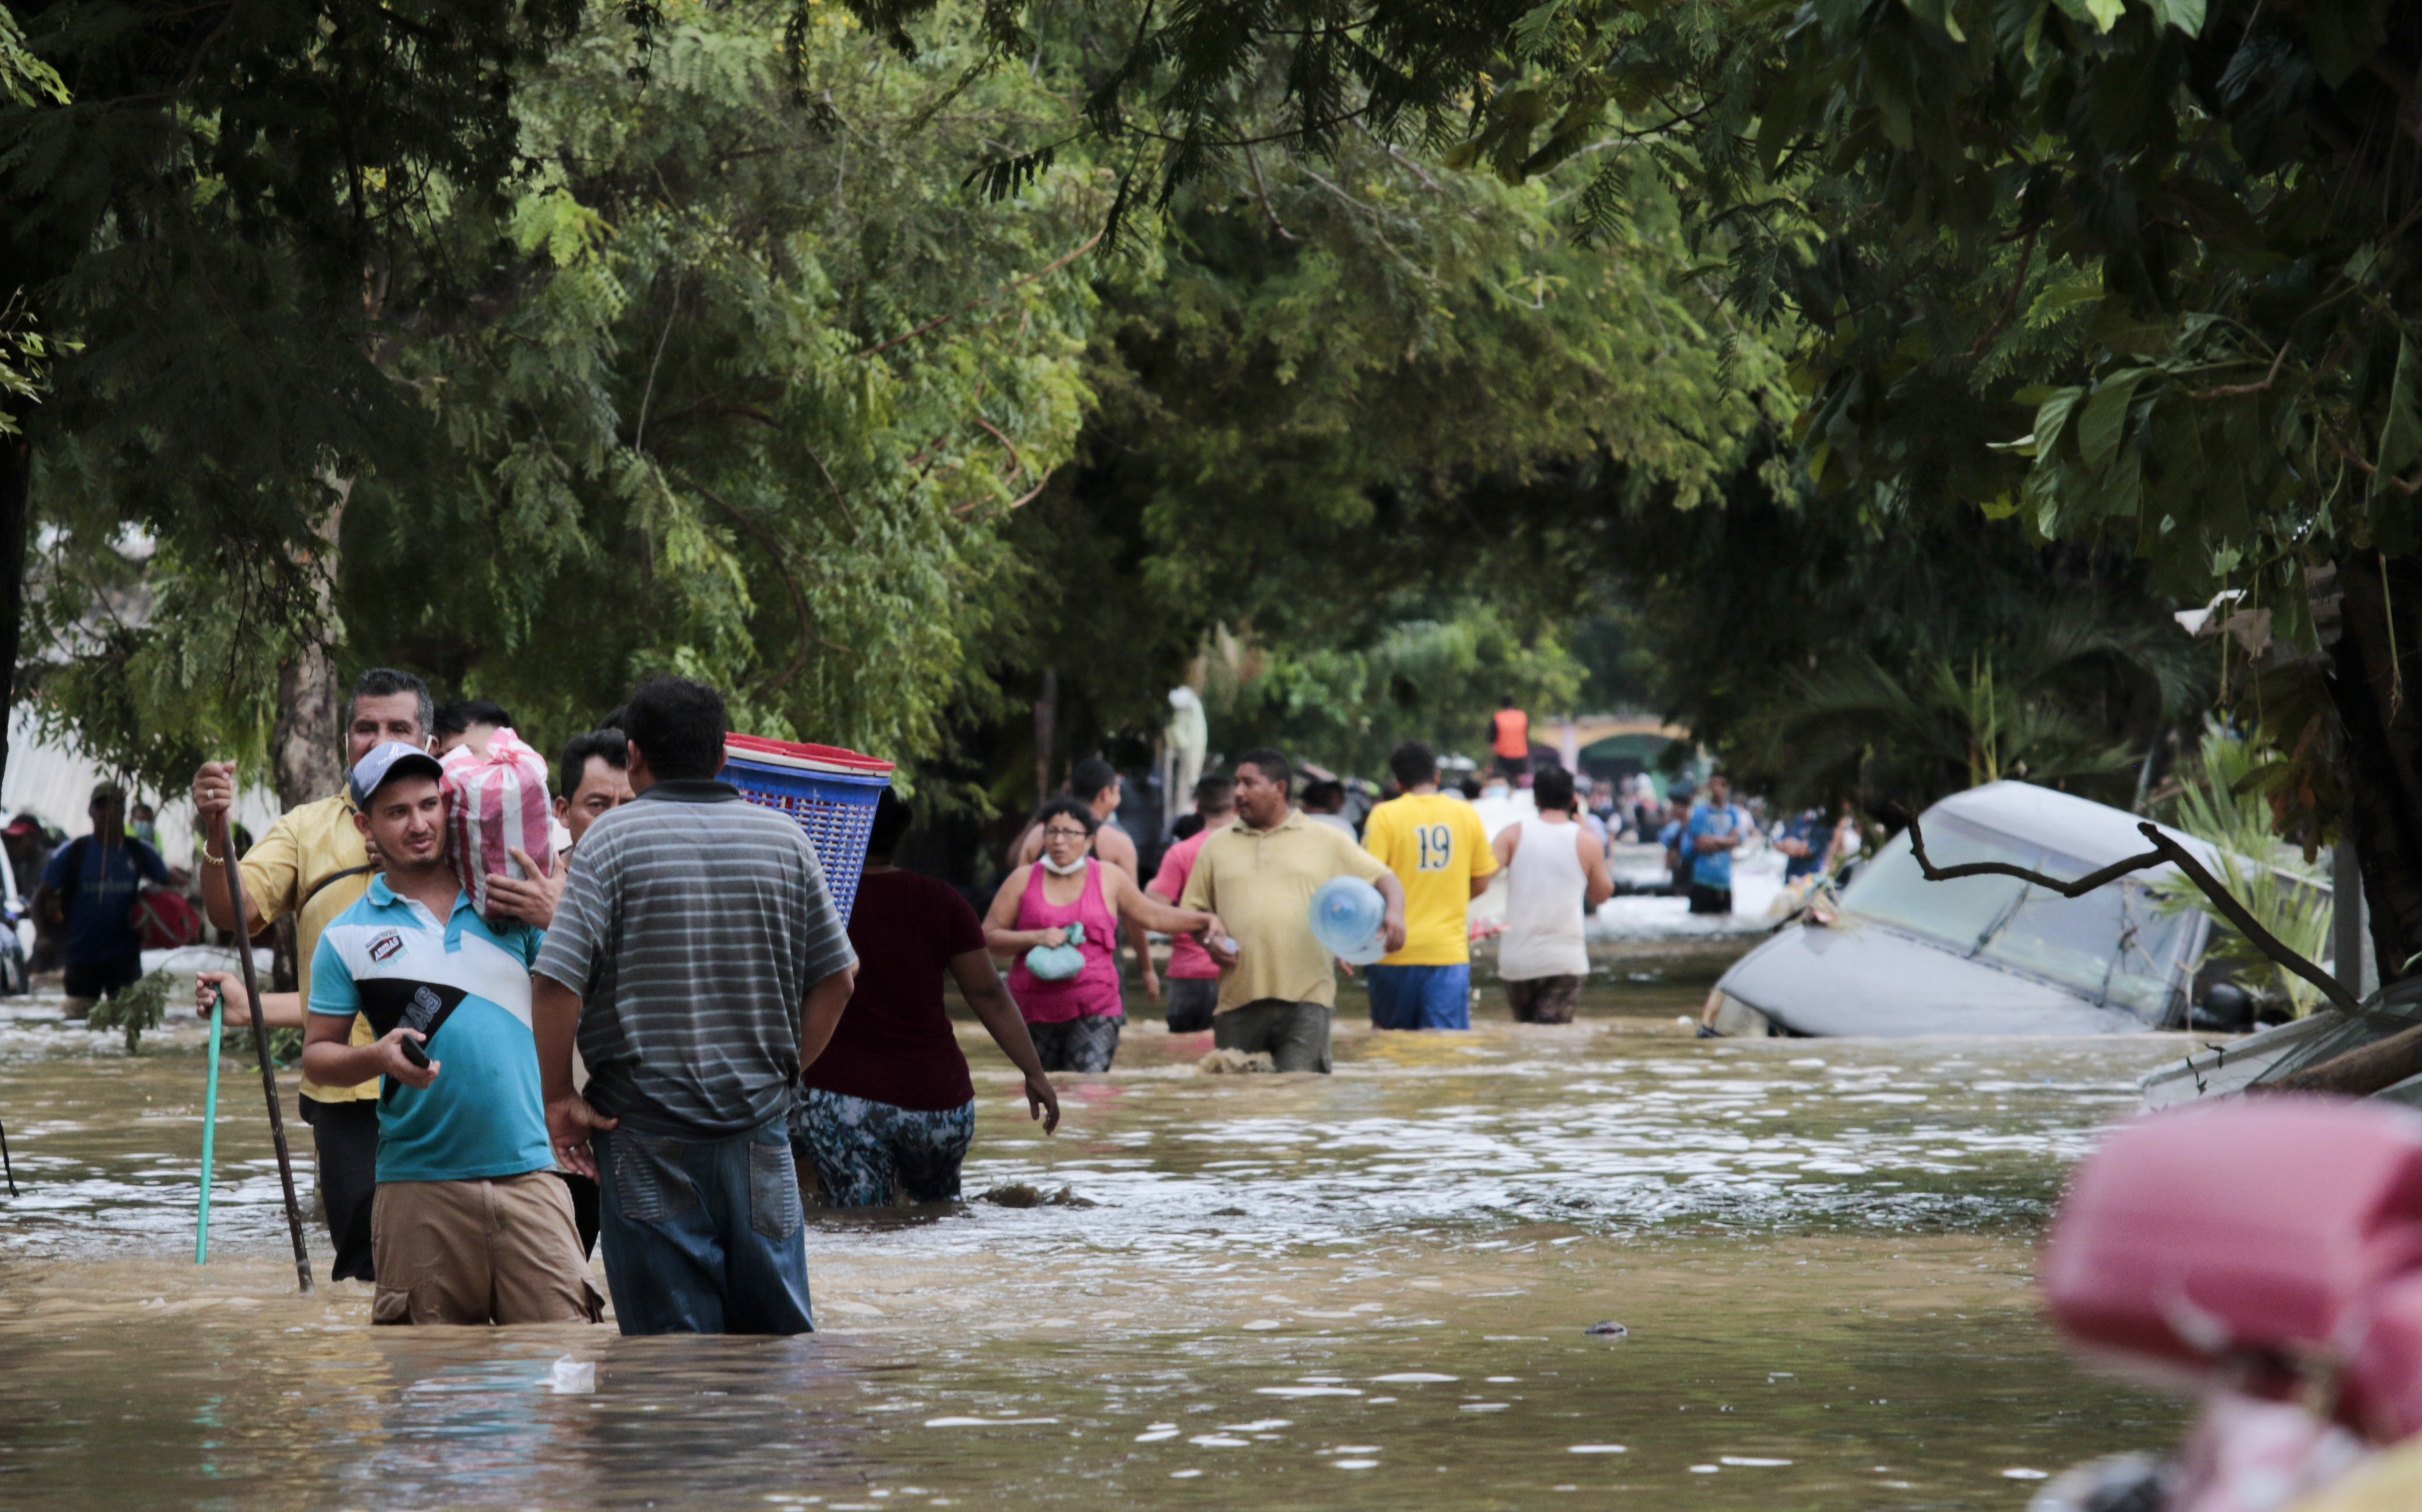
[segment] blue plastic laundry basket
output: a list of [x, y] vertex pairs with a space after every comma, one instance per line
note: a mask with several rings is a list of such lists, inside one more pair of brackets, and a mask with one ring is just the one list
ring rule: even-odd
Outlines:
[[720, 777], [735, 785], [748, 801], [787, 814], [800, 824], [815, 848], [837, 910], [845, 923], [849, 920], [864, 865], [872, 823], [882, 790], [889, 786], [894, 764], [837, 748], [732, 734], [727, 736], [726, 762]]

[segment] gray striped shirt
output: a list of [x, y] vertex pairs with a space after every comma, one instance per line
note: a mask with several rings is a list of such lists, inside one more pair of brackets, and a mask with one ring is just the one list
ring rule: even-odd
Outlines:
[[811, 843], [794, 819], [745, 801], [730, 784], [710, 780], [658, 780], [634, 801], [600, 817], [583, 836], [569, 882], [532, 971], [570, 987], [583, 999], [577, 1040], [590, 1075], [585, 1096], [598, 1110], [649, 1134], [709, 1140], [745, 1132], [787, 1110], [798, 1066], [797, 1041], [802, 1003], [810, 987], [856, 961]]

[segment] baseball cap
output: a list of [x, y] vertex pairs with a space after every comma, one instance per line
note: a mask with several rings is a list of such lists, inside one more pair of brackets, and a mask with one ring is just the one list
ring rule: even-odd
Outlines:
[[366, 808], [376, 791], [392, 778], [417, 773], [441, 780], [445, 772], [437, 759], [419, 748], [396, 740], [376, 745], [354, 765], [349, 780], [349, 793], [356, 808]]

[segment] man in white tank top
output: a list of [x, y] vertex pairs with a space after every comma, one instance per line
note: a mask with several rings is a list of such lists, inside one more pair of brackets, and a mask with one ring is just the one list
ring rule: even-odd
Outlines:
[[1574, 819], [1574, 784], [1571, 775], [1560, 767], [1545, 766], [1533, 780], [1538, 816], [1506, 827], [1496, 836], [1492, 848], [1508, 879], [1507, 926], [1499, 942], [1499, 967], [1517, 1023], [1570, 1023], [1589, 969], [1584, 931], [1587, 914], [1613, 893], [1603, 843]]

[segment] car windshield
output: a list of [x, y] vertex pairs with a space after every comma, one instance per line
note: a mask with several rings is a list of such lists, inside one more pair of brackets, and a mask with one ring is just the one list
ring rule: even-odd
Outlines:
[[[2190, 910], [2162, 910], [2153, 889], [2132, 876], [2071, 900], [2009, 877], [1992, 876], [1929, 882], [1923, 876], [1905, 833], [1895, 838], [1854, 880], [1842, 897], [1844, 909], [1936, 939], [1969, 956], [2001, 964], [2072, 987], [2093, 1000], [2156, 1021], [2169, 1013], [2186, 974], [2200, 916]], [[2094, 869], [2071, 858], [1941, 816], [1928, 826], [1928, 855], [1938, 867], [1978, 861], [2002, 861], [2067, 880]]]

